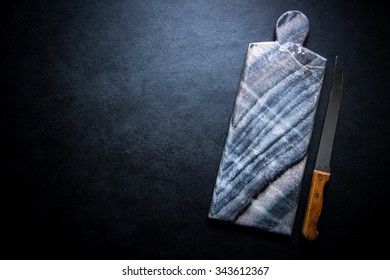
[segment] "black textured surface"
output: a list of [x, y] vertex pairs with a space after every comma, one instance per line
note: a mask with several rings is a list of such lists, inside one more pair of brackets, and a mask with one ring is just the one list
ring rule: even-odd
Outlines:
[[[389, 94], [387, 78], [389, 73], [388, 32], [385, 7], [369, 1], [101, 1], [9, 1], [1, 5], [1, 174], [1, 241], [0, 258], [5, 259], [367, 259], [389, 258], [379, 253], [390, 244], [384, 226], [388, 224], [389, 189], [387, 181], [389, 149]], [[288, 238], [248, 228], [209, 221], [207, 216], [217, 171], [248, 43], [273, 40], [276, 21], [283, 12], [296, 9], [303, 12], [310, 20], [310, 33], [304, 46], [329, 59], [317, 116], [293, 235]], [[340, 57], [344, 72], [344, 91], [332, 162], [332, 177], [325, 192], [324, 210], [319, 224], [320, 236], [315, 242], [306, 242], [300, 233], [311, 176], [328, 98], [336, 54]]]

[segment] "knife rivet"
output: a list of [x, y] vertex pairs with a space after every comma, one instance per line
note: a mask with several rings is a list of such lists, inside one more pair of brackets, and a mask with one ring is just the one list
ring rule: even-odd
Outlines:
[[318, 199], [319, 198], [319, 194], [317, 193], [315, 193], [315, 198]]

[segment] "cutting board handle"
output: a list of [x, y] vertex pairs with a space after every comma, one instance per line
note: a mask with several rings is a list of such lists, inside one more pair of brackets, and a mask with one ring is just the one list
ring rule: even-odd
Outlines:
[[295, 44], [303, 45], [309, 31], [309, 22], [306, 16], [302, 13], [298, 11], [288, 11], [281, 16], [278, 20], [276, 26], [276, 40], [281, 44], [288, 42], [297, 43]]

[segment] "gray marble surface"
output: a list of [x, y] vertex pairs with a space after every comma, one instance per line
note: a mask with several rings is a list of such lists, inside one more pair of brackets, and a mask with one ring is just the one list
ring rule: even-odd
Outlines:
[[208, 218], [227, 221], [241, 225], [255, 227], [286, 235], [291, 235], [301, 188], [301, 182], [306, 162], [308, 148], [311, 136], [327, 59], [302, 46], [309, 31], [309, 23], [305, 15], [298, 11], [290, 11], [283, 14], [276, 23], [277, 41], [271, 42], [251, 43], [248, 49], [245, 64], [238, 91], [223, 154], [221, 160]]

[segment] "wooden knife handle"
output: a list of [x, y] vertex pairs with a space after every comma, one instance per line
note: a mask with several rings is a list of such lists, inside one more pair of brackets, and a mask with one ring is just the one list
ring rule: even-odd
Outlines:
[[314, 240], [318, 237], [317, 223], [319, 219], [321, 213], [323, 202], [323, 192], [325, 183], [329, 181], [330, 177], [330, 173], [314, 170], [313, 173], [309, 195], [307, 206], [306, 210], [303, 224], [302, 233], [306, 239], [310, 240]]

